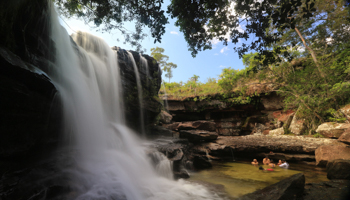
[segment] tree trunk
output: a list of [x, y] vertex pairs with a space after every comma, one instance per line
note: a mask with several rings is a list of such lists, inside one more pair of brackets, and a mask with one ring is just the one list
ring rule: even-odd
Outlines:
[[312, 57], [321, 76], [324, 78], [325, 76], [321, 70], [319, 64], [318, 64], [315, 52], [307, 45], [305, 40], [301, 33], [300, 32], [297, 28], [298, 27], [295, 27], [295, 31], [297, 32], [303, 43], [306, 49], [310, 51], [308, 52], [310, 52]]

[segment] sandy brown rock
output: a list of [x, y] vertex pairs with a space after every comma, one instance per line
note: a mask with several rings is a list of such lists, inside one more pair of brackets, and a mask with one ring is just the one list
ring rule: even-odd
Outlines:
[[298, 135], [302, 134], [306, 127], [305, 124], [305, 120], [303, 119], [299, 119], [296, 114], [293, 117], [293, 118], [289, 127], [290, 131], [295, 134]]
[[293, 119], [293, 117], [295, 113], [296, 112], [292, 110], [288, 110], [286, 111], [276, 111], [272, 113], [272, 118], [273, 116], [274, 121], [278, 121], [276, 123], [276, 127], [281, 128], [282, 126], [280, 125], [283, 125], [284, 128], [289, 128], [290, 125]]
[[269, 135], [283, 135], [284, 133], [284, 128], [282, 127], [277, 129], [271, 130], [269, 131]]
[[181, 122], [173, 122], [175, 123], [168, 124], [164, 124], [161, 126], [167, 129], [173, 130], [173, 131], [177, 130], [177, 128], [180, 123]]
[[327, 122], [322, 124], [317, 128], [316, 132], [326, 137], [331, 138], [339, 138], [349, 127], [350, 129], [350, 124], [343, 123]]
[[162, 110], [160, 114], [160, 122], [164, 123], [165, 124], [170, 124], [172, 119], [172, 116], [168, 113], [166, 111]]
[[318, 166], [326, 166], [328, 162], [339, 159], [350, 160], [350, 147], [342, 143], [337, 144], [339, 145], [324, 145], [317, 148], [315, 152], [316, 164]]
[[350, 128], [346, 130], [338, 139], [338, 141], [348, 144], [350, 144]]
[[340, 113], [341, 111], [347, 118], [349, 122], [350, 120], [350, 104], [349, 104], [345, 106], [340, 109]]
[[317, 148], [323, 145], [344, 145], [336, 140], [327, 138], [316, 138], [304, 136], [294, 136], [284, 135], [276, 136], [254, 135], [248, 135], [246, 136], [219, 136], [215, 142], [204, 144], [205, 148], [209, 148], [211, 151], [228, 149], [229, 154], [231, 150], [234, 152], [252, 152], [256, 153], [263, 152], [271, 152], [269, 151], [278, 152], [298, 153], [305, 154], [313, 154]]
[[192, 130], [197, 129], [209, 131], [214, 131], [216, 130], [215, 123], [216, 122], [201, 120], [197, 121], [193, 121], [183, 122], [178, 125], [177, 129], [180, 130]]

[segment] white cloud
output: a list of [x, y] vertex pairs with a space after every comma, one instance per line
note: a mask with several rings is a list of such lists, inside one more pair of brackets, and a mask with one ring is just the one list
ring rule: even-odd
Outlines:
[[216, 55], [220, 55], [217, 53], [213, 54]]
[[224, 53], [224, 52], [229, 50], [228, 47], [223, 47], [220, 51], [220, 53]]
[[226, 66], [220, 65], [219, 68], [223, 69], [224, 68], [228, 68]]
[[171, 31], [170, 34], [173, 34], [178, 35], [179, 33], [175, 31]]

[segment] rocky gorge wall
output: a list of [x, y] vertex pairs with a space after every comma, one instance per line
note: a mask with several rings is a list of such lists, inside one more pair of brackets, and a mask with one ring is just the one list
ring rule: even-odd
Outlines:
[[283, 99], [275, 93], [271, 93], [268, 95], [263, 94], [258, 98], [254, 98], [250, 104], [236, 104], [222, 100], [213, 99], [211, 100], [194, 101], [188, 100], [183, 101], [167, 99], [168, 109], [169, 112], [172, 116], [172, 120], [174, 123], [186, 121], [194, 121], [201, 120], [210, 121], [215, 123], [215, 130], [219, 135], [226, 136], [233, 136], [246, 135], [256, 133], [262, 133], [266, 130], [271, 130], [282, 125], [284, 118], [278, 125], [276, 115], [280, 114], [284, 115], [294, 113], [294, 111], [283, 111]]
[[[297, 118], [298, 109], [283, 110], [283, 99], [275, 93], [262, 94], [248, 104], [233, 104], [224, 100], [216, 99], [208, 99], [194, 101], [193, 99], [177, 100], [167, 99], [168, 113], [162, 110], [161, 117], [161, 121], [162, 127], [171, 131], [174, 136], [179, 138], [178, 144], [164, 145], [158, 149], [166, 155], [173, 155], [173, 152], [183, 152], [183, 157], [176, 161], [186, 167], [200, 169], [210, 167], [210, 160], [225, 160], [240, 159], [247, 160], [255, 158], [261, 159], [267, 156], [275, 161], [284, 159], [290, 162], [300, 162], [320, 167], [335, 168], [332, 166], [337, 166], [337, 173], [342, 173], [350, 170], [348, 167], [348, 162], [350, 154], [350, 142], [349, 138], [350, 128], [349, 120], [344, 123], [327, 122], [320, 125], [316, 131], [322, 138], [316, 138], [306, 132], [305, 120]], [[339, 110], [349, 119], [350, 114], [348, 105]]]

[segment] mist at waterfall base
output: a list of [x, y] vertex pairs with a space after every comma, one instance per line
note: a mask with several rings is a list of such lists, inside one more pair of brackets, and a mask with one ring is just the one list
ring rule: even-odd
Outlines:
[[[136, 200], [207, 199], [220, 199], [217, 195], [209, 191], [205, 187], [182, 180], [176, 181], [172, 180], [171, 164], [164, 155], [157, 152], [147, 154], [147, 150], [135, 133], [126, 126], [122, 106], [123, 108], [121, 85], [117, 59], [117, 54], [101, 39], [87, 33], [79, 32], [71, 36], [78, 46], [76, 46], [71, 40], [65, 29], [60, 24], [53, 5], [51, 3], [51, 29], [52, 33], [51, 38], [56, 48], [55, 62], [48, 74], [58, 89], [63, 103], [65, 120], [64, 129], [67, 139], [71, 161], [71, 165], [62, 170], [71, 177], [67, 184], [71, 191], [69, 199], [121, 199]], [[155, 159], [158, 164], [150, 161]]]

